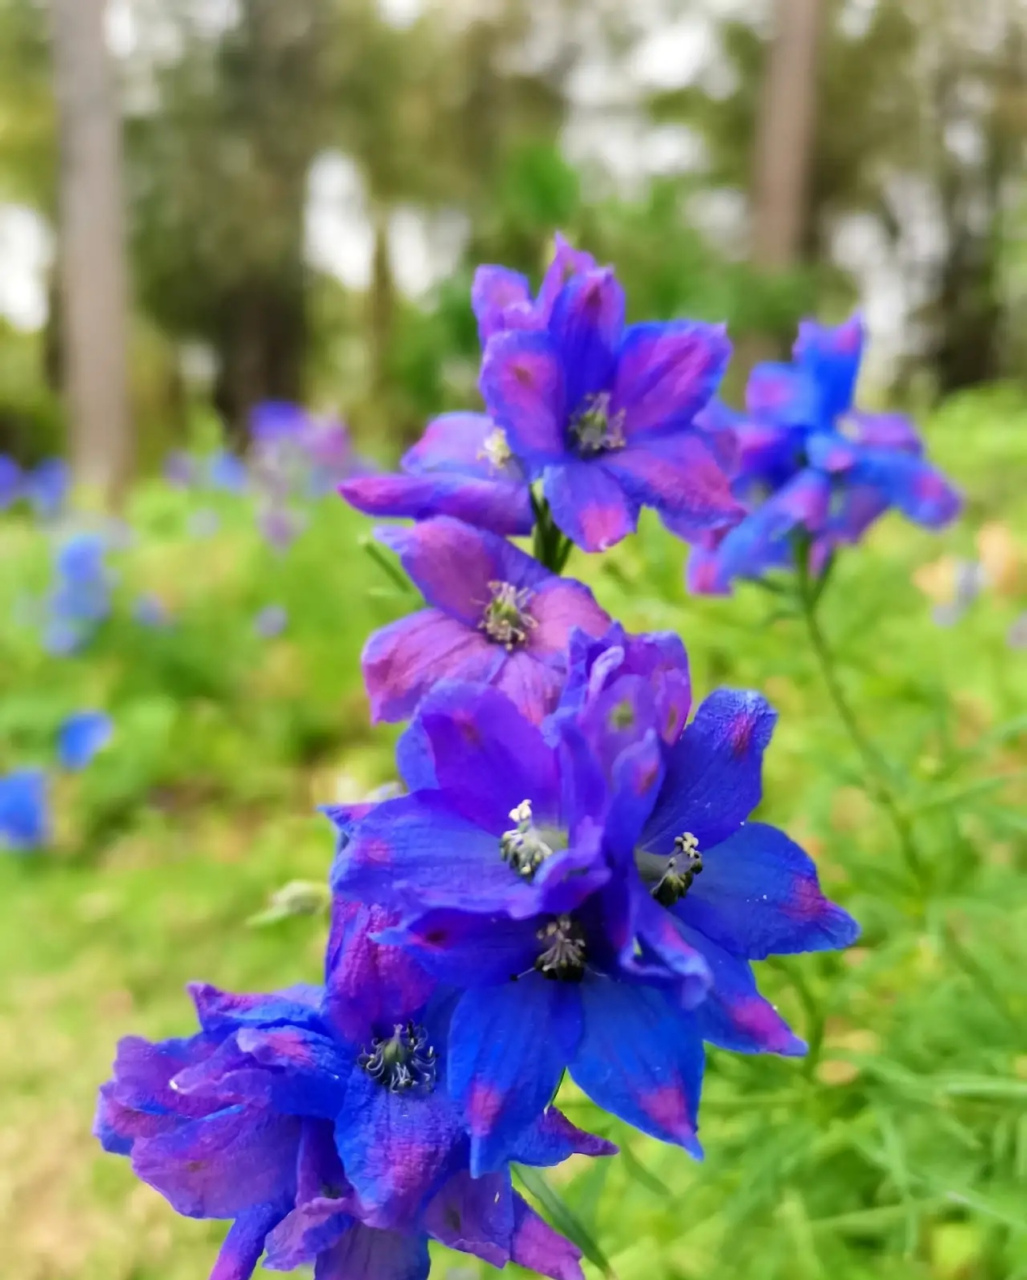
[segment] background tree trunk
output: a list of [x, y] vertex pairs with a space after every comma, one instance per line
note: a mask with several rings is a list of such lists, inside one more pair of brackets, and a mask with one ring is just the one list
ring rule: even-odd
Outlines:
[[116, 498], [131, 469], [133, 448], [127, 389], [127, 292], [119, 110], [104, 28], [105, 0], [52, 0], [55, 84], [60, 124], [60, 261], [63, 337], [63, 380], [69, 415], [71, 461], [76, 482], [100, 493], [106, 501]]
[[822, 0], [777, 0], [775, 32], [764, 77], [755, 148], [752, 261], [758, 267], [772, 272], [786, 270], [797, 262], [806, 229], [808, 185], [816, 109], [817, 52], [821, 19]]

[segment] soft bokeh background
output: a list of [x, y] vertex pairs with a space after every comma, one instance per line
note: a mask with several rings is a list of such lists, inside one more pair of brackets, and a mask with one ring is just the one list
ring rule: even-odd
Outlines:
[[[718, 681], [758, 687], [780, 708], [764, 811], [808, 845], [827, 885], [865, 924], [863, 944], [847, 954], [762, 966], [761, 980], [804, 1035], [823, 1029], [823, 1049], [811, 1064], [712, 1055], [701, 1119], [706, 1164], [631, 1134], [569, 1094], [573, 1116], [624, 1144], [620, 1159], [556, 1171], [545, 1210], [626, 1280], [1011, 1280], [1027, 1277], [1027, 651], [1027, 237], [1027, 3], [998, 0], [251, 0], [0, 0], [0, 450], [26, 466], [66, 453], [92, 510], [106, 496], [132, 533], [114, 538], [112, 613], [77, 654], [57, 658], [41, 646], [37, 606], [50, 584], [53, 544], [76, 519], [41, 526], [22, 505], [0, 518], [0, 769], [48, 761], [60, 717], [86, 706], [111, 712], [115, 739], [82, 776], [55, 779], [53, 848], [0, 864], [0, 1275], [25, 1280], [196, 1280], [208, 1272], [220, 1227], [181, 1220], [89, 1136], [93, 1096], [120, 1034], [176, 1035], [190, 1027], [185, 980], [254, 989], [318, 976], [324, 924], [316, 915], [251, 926], [283, 883], [324, 878], [332, 839], [314, 804], [358, 796], [391, 776], [392, 732], [369, 729], [357, 658], [367, 632], [417, 603], [361, 546], [368, 525], [331, 496], [308, 504], [306, 526], [285, 552], [266, 545], [249, 494], [173, 487], [160, 477], [169, 450], [245, 450], [250, 409], [271, 396], [345, 414], [360, 454], [387, 465], [435, 411], [475, 404], [476, 339], [467, 290], [475, 262], [500, 261], [537, 275], [557, 227], [621, 271], [633, 316], [726, 318], [738, 351], [732, 395], [752, 360], [783, 349], [801, 313], [833, 319], [862, 304], [873, 340], [862, 395], [917, 411], [931, 451], [968, 495], [964, 520], [939, 539], [889, 519], [836, 569], [824, 618], [859, 713], [893, 766], [930, 858], [928, 892], [913, 891], [792, 622], [755, 590], [728, 602], [689, 600], [682, 585], [684, 550], [654, 526], [601, 562], [577, 554], [570, 565], [632, 629], [672, 627], [686, 638], [700, 695]], [[959, 617], [948, 606], [976, 562], [986, 588]], [[489, 1268], [439, 1253], [439, 1274], [470, 1280]], [[139, 621], [139, 600], [159, 601], [160, 624]], [[256, 621], [284, 608], [280, 634]]]

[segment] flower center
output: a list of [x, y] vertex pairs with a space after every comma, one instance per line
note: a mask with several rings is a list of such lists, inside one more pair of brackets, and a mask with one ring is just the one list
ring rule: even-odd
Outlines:
[[417, 1092], [426, 1094], [432, 1092], [436, 1083], [437, 1065], [435, 1050], [429, 1043], [425, 1029], [410, 1022], [405, 1025], [396, 1023], [392, 1037], [372, 1039], [370, 1048], [361, 1053], [358, 1062], [371, 1078], [394, 1093]]
[[675, 839], [674, 845], [675, 851], [668, 861], [662, 876], [652, 890], [653, 897], [662, 905], [668, 907], [672, 906], [685, 897], [696, 876], [702, 872], [703, 864], [696, 837], [691, 833], [687, 832]]
[[509, 817], [517, 825], [500, 836], [500, 850], [502, 859], [524, 878], [530, 880], [543, 862], [558, 850], [566, 847], [566, 838], [562, 832], [554, 829], [536, 827], [533, 817], [531, 801], [525, 800], [510, 812]]
[[496, 427], [484, 440], [478, 454], [478, 458], [487, 461], [497, 471], [504, 471], [513, 458], [506, 434], [502, 428]]
[[492, 598], [485, 608], [479, 628], [484, 630], [489, 639], [511, 651], [525, 642], [529, 632], [538, 625], [527, 608], [534, 592], [527, 588], [518, 588], [507, 582], [489, 582]]
[[624, 448], [626, 443], [623, 433], [624, 415], [623, 410], [611, 417], [609, 410], [611, 397], [607, 391], [586, 396], [582, 404], [570, 421], [570, 432], [580, 456], [591, 457], [604, 452]]
[[581, 982], [585, 972], [586, 944], [583, 932], [578, 924], [569, 915], [561, 915], [553, 919], [537, 931], [536, 937], [544, 947], [535, 961], [534, 968], [548, 979], [567, 982]]

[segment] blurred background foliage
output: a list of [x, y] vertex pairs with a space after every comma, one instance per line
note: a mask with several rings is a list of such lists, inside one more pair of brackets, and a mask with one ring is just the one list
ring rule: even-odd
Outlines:
[[[674, 628], [687, 639], [698, 694], [721, 682], [761, 688], [782, 712], [768, 767], [766, 814], [811, 848], [828, 888], [864, 922], [865, 939], [853, 952], [764, 968], [761, 981], [818, 1051], [807, 1064], [713, 1054], [702, 1118], [705, 1166], [613, 1125], [619, 1160], [569, 1165], [554, 1176], [576, 1235], [592, 1238], [622, 1280], [1027, 1280], [1027, 952], [1027, 829], [1023, 820], [1027, 671], [1006, 636], [1027, 607], [1027, 366], [1026, 3], [1010, 0], [821, 0], [809, 168], [787, 263], [753, 263], [762, 209], [752, 176], [765, 113], [774, 5], [706, 0], [112, 0], [106, 15], [123, 129], [131, 303], [131, 394], [139, 473], [121, 512], [133, 537], [113, 554], [115, 605], [87, 650], [62, 660], [43, 653], [33, 612], [51, 577], [52, 545], [19, 511], [0, 526], [0, 768], [48, 760], [63, 715], [93, 705], [112, 713], [116, 737], [84, 774], [54, 780], [55, 846], [39, 859], [0, 859], [0, 1274], [27, 1280], [194, 1280], [208, 1271], [219, 1226], [183, 1221], [92, 1141], [87, 1120], [118, 1034], [178, 1035], [187, 1027], [186, 979], [254, 989], [316, 978], [323, 942], [320, 922], [293, 918], [259, 931], [246, 926], [286, 881], [323, 879], [332, 845], [312, 806], [360, 796], [392, 775], [392, 731], [369, 729], [357, 658], [367, 633], [415, 604], [360, 547], [367, 523], [330, 498], [311, 507], [309, 523], [284, 556], [259, 537], [246, 496], [178, 491], [155, 477], [169, 448], [244, 441], [250, 407], [271, 395], [345, 412], [361, 451], [388, 462], [434, 412], [474, 404], [478, 344], [467, 295], [475, 263], [495, 260], [537, 274], [556, 228], [619, 268], [633, 318], [690, 315], [727, 321], [744, 363], [785, 344], [802, 313], [834, 318], [862, 300], [876, 338], [867, 394], [920, 407], [931, 451], [967, 493], [967, 518], [940, 541], [890, 520], [839, 566], [826, 617], [846, 682], [920, 821], [932, 868], [925, 894], [907, 882], [795, 631], [755, 590], [727, 602], [685, 597], [681, 547], [653, 526], [600, 562], [571, 562], [630, 629]], [[0, 0], [0, 448], [28, 465], [65, 447], [57, 121], [46, 3]], [[954, 628], [936, 627], [930, 604], [985, 545], [991, 587]], [[142, 628], [131, 612], [141, 593], [159, 599], [168, 624]], [[283, 633], [262, 636], [254, 620], [267, 607], [285, 608]], [[440, 1255], [440, 1273], [465, 1280], [489, 1269]], [[566, 1103], [587, 1126], [612, 1124], [571, 1093]]]

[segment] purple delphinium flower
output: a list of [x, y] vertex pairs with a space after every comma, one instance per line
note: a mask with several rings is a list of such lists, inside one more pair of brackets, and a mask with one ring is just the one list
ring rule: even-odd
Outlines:
[[[132, 1037], [120, 1043], [113, 1079], [101, 1089], [95, 1130], [107, 1150], [130, 1156], [136, 1173], [186, 1215], [234, 1220], [211, 1280], [247, 1280], [263, 1254], [268, 1267], [281, 1271], [312, 1263], [323, 1280], [425, 1280], [429, 1236], [500, 1266], [512, 1259], [559, 1280], [580, 1280], [577, 1250], [545, 1225], [512, 1189], [508, 1172], [474, 1183], [467, 1174], [467, 1138], [446, 1089], [446, 1001], [433, 996], [431, 980], [407, 959], [373, 943], [370, 933], [389, 922], [381, 912], [342, 903], [336, 907], [328, 950], [326, 988], [295, 987], [269, 996], [234, 996], [202, 985], [191, 988], [202, 1030], [193, 1038], [152, 1044]], [[579, 1131], [552, 1108], [526, 1137], [519, 1155], [527, 1163], [552, 1164], [575, 1152], [608, 1154], [610, 1145]]]
[[523, 274], [499, 265], [482, 265], [477, 268], [472, 286], [471, 302], [478, 325], [480, 341], [483, 351], [492, 335], [509, 330], [543, 329], [549, 322], [557, 297], [567, 281], [576, 275], [596, 269], [596, 261], [589, 253], [574, 249], [561, 234], [556, 233], [554, 247], [554, 255], [546, 271], [537, 297], [532, 297], [530, 282]]
[[373, 633], [363, 651], [362, 664], [374, 721], [407, 719], [426, 692], [440, 679], [451, 677], [495, 685], [509, 695], [525, 715], [537, 721], [554, 705], [566, 667], [566, 645], [572, 627], [577, 626], [592, 635], [603, 634], [610, 622], [585, 585], [553, 575], [537, 561], [501, 537], [443, 516], [405, 528], [383, 528], [376, 531], [378, 538], [398, 554], [405, 570], [422, 592], [429, 607]]
[[288, 625], [288, 614], [284, 606], [272, 604], [264, 607], [255, 616], [253, 626], [258, 635], [266, 639], [272, 639], [282, 634]]
[[43, 461], [33, 470], [26, 473], [23, 479], [22, 493], [29, 500], [38, 519], [49, 522], [55, 521], [63, 512], [71, 482], [70, 468], [63, 459], [52, 458]]
[[565, 535], [588, 551], [602, 551], [634, 530], [642, 505], [654, 506], [673, 531], [688, 539], [736, 520], [743, 513], [703, 433], [695, 429], [695, 417], [715, 393], [731, 350], [721, 327], [688, 321], [624, 326], [624, 295], [611, 269], [578, 271], [559, 289], [545, 327], [504, 328], [490, 336], [483, 359], [481, 389], [488, 412], [532, 481], [540, 479], [555, 521]]
[[111, 739], [113, 732], [112, 720], [103, 712], [87, 711], [74, 714], [66, 718], [59, 727], [57, 753], [61, 767], [68, 770], [80, 770], [90, 763], [93, 758]]
[[21, 468], [15, 460], [6, 455], [0, 454], [0, 512], [7, 510], [20, 498], [22, 486], [22, 475]]
[[566, 702], [541, 731], [528, 724], [499, 692], [444, 682], [422, 704], [399, 757], [413, 792], [400, 800], [333, 813], [341, 834], [332, 882], [336, 891], [393, 903], [404, 919], [383, 937], [405, 946], [442, 981], [464, 987], [450, 1028], [451, 1084], [472, 1125], [472, 1171], [498, 1167], [517, 1133], [555, 1088], [564, 1069], [596, 1103], [646, 1132], [698, 1152], [696, 1129], [704, 1040], [741, 1052], [803, 1053], [804, 1047], [758, 990], [749, 963], [772, 954], [845, 947], [857, 934], [852, 918], [822, 896], [813, 864], [782, 832], [746, 819], [761, 797], [761, 759], [773, 726], [774, 714], [758, 695], [721, 690], [706, 700], [688, 727], [688, 670], [671, 637], [629, 638], [613, 633], [605, 651], [580, 640]]
[[47, 776], [41, 769], [21, 768], [0, 777], [0, 847], [15, 852], [31, 852], [43, 846], [49, 838], [50, 826]]
[[894, 506], [910, 520], [929, 528], [941, 528], [957, 515], [961, 499], [942, 474], [924, 460], [922, 443], [911, 420], [898, 413], [864, 413], [853, 406], [864, 341], [863, 323], [858, 315], [834, 329], [806, 320], [800, 327], [792, 365], [764, 364], [753, 369], [747, 390], [747, 413], [733, 417], [739, 453], [733, 486], [737, 495], [752, 506], [750, 514], [732, 529], [711, 532], [689, 558], [689, 582], [695, 592], [725, 593], [735, 577], [759, 577], [768, 569], [794, 566], [793, 538], [802, 532], [811, 544], [811, 568], [818, 573], [836, 548], [857, 542], [883, 513]]
[[421, 520], [439, 515], [450, 516], [498, 534], [517, 535], [530, 533], [534, 520], [529, 489], [522, 468], [511, 453], [503, 431], [484, 415], [473, 413], [450, 413], [432, 420], [420, 441], [404, 454], [400, 464], [403, 474], [352, 477], [338, 487], [345, 500], [362, 512], [378, 516], [406, 517]]

